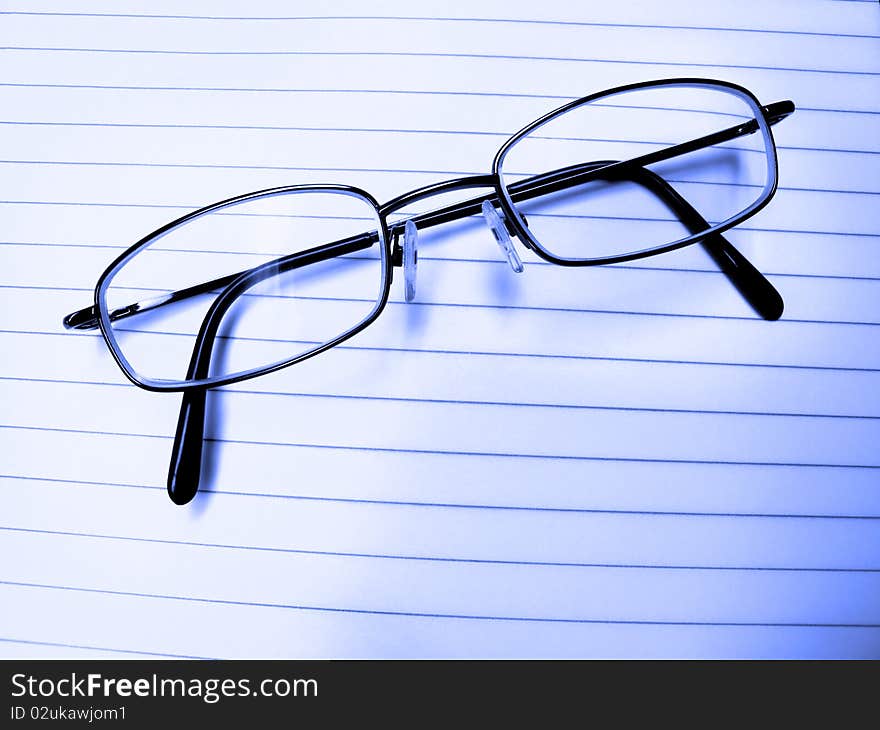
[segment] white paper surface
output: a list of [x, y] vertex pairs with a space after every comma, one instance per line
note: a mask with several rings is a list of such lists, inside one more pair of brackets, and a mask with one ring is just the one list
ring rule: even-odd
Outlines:
[[[880, 150], [880, 11], [874, 2], [628, 3], [333, 3], [59, 2], [1, 3], [0, 132], [0, 404], [0, 656], [158, 655], [223, 657], [630, 656], [794, 656], [877, 657], [880, 653]], [[417, 304], [404, 304], [401, 274], [384, 315], [362, 334], [319, 358], [212, 394], [207, 489], [187, 508], [174, 507], [163, 491], [180, 396], [145, 392], [127, 383], [98, 335], [63, 331], [62, 315], [89, 304], [97, 276], [122, 249], [166, 221], [200, 205], [248, 190], [301, 182], [345, 182], [369, 190], [380, 200], [437, 180], [489, 171], [493, 154], [509, 134], [567, 100], [626, 82], [673, 76], [706, 76], [745, 84], [765, 103], [792, 98], [799, 110], [775, 128], [781, 183], [773, 203], [729, 237], [778, 286], [787, 304], [781, 322], [762, 322], [698, 247], [621, 266], [571, 270], [543, 264], [522, 249], [525, 275], [513, 276], [483, 223], [463, 223], [422, 242]]]

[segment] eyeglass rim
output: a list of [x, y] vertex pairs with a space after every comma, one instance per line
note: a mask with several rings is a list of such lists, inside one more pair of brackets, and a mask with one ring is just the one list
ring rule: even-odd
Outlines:
[[[571, 101], [551, 111], [530, 123], [511, 136], [500, 148], [493, 159], [492, 172], [501, 208], [520, 240], [541, 258], [556, 265], [574, 267], [622, 263], [673, 251], [701, 241], [711, 235], [723, 233], [753, 216], [767, 205], [776, 193], [778, 184], [778, 161], [775, 141], [771, 127], [766, 118], [760, 101], [750, 90], [738, 84], [722, 80], [693, 77], [682, 77], [637, 82], [608, 89]], [[557, 256], [540, 243], [530, 230], [517, 208], [504, 182], [502, 166], [507, 154], [520, 140], [542, 126], [572, 110], [610, 96], [642, 89], [666, 86], [716, 88], [737, 95], [749, 104], [767, 146], [768, 179], [760, 196], [749, 206], [739, 213], [707, 229], [670, 243], [613, 256], [576, 259]]]
[[[279, 370], [317, 355], [356, 335], [376, 320], [388, 303], [392, 278], [390, 238], [385, 215], [380, 212], [380, 205], [370, 193], [354, 186], [335, 184], [301, 184], [259, 190], [228, 198], [190, 212], [166, 224], [140, 239], [117, 257], [100, 276], [94, 291], [94, 304], [100, 331], [115, 361], [129, 381], [146, 390], [154, 392], [181, 392], [214, 388], [235, 383]], [[106, 291], [113, 277], [125, 263], [142, 249], [172, 230], [193, 220], [225, 208], [260, 199], [302, 193], [324, 193], [339, 194], [361, 199], [372, 208], [378, 224], [380, 258], [382, 269], [381, 293], [373, 309], [360, 323], [322, 345], [282, 361], [231, 374], [198, 380], [163, 380], [145, 377], [134, 368], [123, 353], [116, 339], [106, 304]]]
[[[562, 266], [588, 266], [623, 262], [671, 251], [703, 240], [710, 235], [726, 231], [755, 214], [769, 203], [777, 189], [777, 159], [775, 141], [760, 102], [752, 92], [737, 84], [721, 80], [690, 77], [637, 82], [608, 89], [566, 103], [530, 123], [509, 138], [501, 147], [493, 160], [491, 173], [442, 182], [408, 193], [382, 205], [368, 192], [358, 187], [338, 184], [301, 184], [254, 191], [216, 202], [175, 219], [152, 232], [128, 248], [105, 269], [95, 287], [94, 304], [100, 331], [117, 364], [130, 381], [145, 390], [157, 392], [182, 392], [203, 390], [228, 385], [282, 369], [324, 352], [361, 332], [376, 320], [388, 303], [393, 275], [392, 237], [388, 223], [388, 215], [408, 203], [435, 193], [465, 187], [482, 187], [493, 188], [499, 204], [518, 238], [544, 260]], [[197, 381], [163, 381], [146, 378], [138, 374], [122, 354], [113, 334], [108, 311], [103, 304], [106, 285], [121, 265], [140, 249], [172, 229], [208, 213], [243, 202], [267, 196], [306, 192], [327, 192], [346, 193], [362, 199], [372, 207], [379, 222], [380, 250], [382, 254], [383, 284], [381, 295], [372, 312], [360, 324], [321, 346], [286, 360], [235, 374]], [[762, 196], [744, 211], [718, 225], [671, 244], [619, 256], [590, 259], [567, 259], [555, 256], [541, 246], [521, 219], [503, 182], [500, 167], [507, 152], [523, 136], [553, 119], [579, 106], [619, 93], [645, 88], [673, 85], [720, 88], [733, 92], [748, 102], [768, 143], [769, 179]]]

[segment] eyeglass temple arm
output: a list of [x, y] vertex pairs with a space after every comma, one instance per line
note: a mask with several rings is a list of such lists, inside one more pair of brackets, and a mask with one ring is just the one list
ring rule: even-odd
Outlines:
[[[769, 320], [778, 320], [783, 313], [784, 303], [780, 294], [765, 276], [721, 234], [715, 232], [699, 242], [743, 297], [762, 318]], [[599, 179], [611, 181], [626, 180], [642, 185], [660, 199], [688, 230], [693, 235], [712, 227], [704, 217], [662, 177], [648, 168], [619, 166], [612, 160], [593, 164], [604, 165], [595, 172]], [[562, 184], [558, 181], [547, 181], [542, 194], [566, 189], [571, 183]], [[560, 170], [550, 174], [561, 176], [566, 171]], [[572, 166], [571, 171], [580, 166]]]
[[[222, 320], [233, 304], [252, 287], [283, 272], [368, 248], [378, 240], [378, 233], [364, 234], [263, 264], [257, 267], [224, 278], [228, 282], [213, 302], [203, 319], [198, 331], [186, 377], [187, 380], [203, 380], [209, 377], [211, 358]], [[173, 444], [167, 484], [167, 489], [172, 501], [180, 505], [188, 503], [197, 493], [200, 484], [206, 410], [206, 388], [184, 392]]]
[[[781, 295], [769, 280], [723, 235], [715, 233], [700, 241], [701, 245], [741, 295], [764, 320], [777, 321], [784, 311], [784, 302]], [[647, 168], [638, 168], [628, 172], [634, 177], [642, 178], [638, 181], [651, 190], [662, 200], [693, 235], [711, 227], [698, 211], [663, 178]]]
[[[264, 265], [275, 267], [275, 273], [279, 273], [369, 248], [378, 241], [378, 234], [374, 232], [361, 234], [273, 260]], [[109, 314], [110, 321], [114, 321], [151, 310], [227, 286], [249, 269], [231, 274], [159, 296], [143, 300], [112, 310]], [[98, 328], [98, 315], [94, 305], [69, 314], [64, 318], [63, 323], [66, 329], [78, 329], [89, 330]]]
[[[177, 505], [187, 504], [196, 494], [200, 484], [206, 410], [206, 390], [184, 392], [172, 449], [167, 484], [168, 495]], [[187, 373], [187, 379], [205, 380], [209, 375], [211, 358], [221, 322], [233, 303], [249, 289], [264, 280], [278, 275], [281, 261], [273, 261], [232, 276], [229, 282], [214, 301], [203, 319], [197, 336]], [[364, 248], [360, 240], [363, 236], [357, 236], [355, 241], [330, 245], [338, 251], [329, 256], [326, 250], [315, 249], [287, 259], [283, 265], [288, 270]]]

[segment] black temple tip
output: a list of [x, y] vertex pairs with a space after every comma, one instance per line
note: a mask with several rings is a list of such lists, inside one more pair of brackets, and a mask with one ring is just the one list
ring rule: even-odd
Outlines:
[[186, 505], [196, 496], [200, 485], [205, 419], [206, 397], [205, 390], [184, 393], [170, 461], [167, 485], [167, 490], [170, 498], [176, 505]]
[[719, 233], [705, 239], [704, 247], [739, 292], [757, 314], [767, 321], [776, 321], [783, 315], [784, 303], [782, 296], [769, 280], [740, 252]]
[[796, 109], [794, 102], [790, 100], [784, 100], [766, 105], [763, 109], [765, 117], [770, 124], [775, 124], [793, 113]]
[[757, 296], [749, 300], [753, 308], [763, 319], [770, 321], [775, 321], [780, 319], [784, 311], [784, 300], [777, 290], [772, 286], [763, 290], [759, 297]]
[[72, 313], [64, 317], [62, 322], [65, 329], [94, 329], [98, 327], [98, 317], [94, 304], [93, 306], [82, 309]]

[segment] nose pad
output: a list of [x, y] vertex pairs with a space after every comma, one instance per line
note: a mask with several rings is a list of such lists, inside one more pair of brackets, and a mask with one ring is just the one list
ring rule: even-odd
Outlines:
[[487, 224], [492, 232], [495, 239], [506, 258], [512, 270], [517, 273], [522, 273], [524, 269], [522, 262], [513, 244], [506, 226], [501, 217], [489, 201], [487, 200], [482, 203], [481, 209]]
[[405, 289], [405, 301], [409, 303], [415, 300], [416, 286], [417, 262], [417, 245], [418, 233], [416, 225], [411, 220], [407, 220], [404, 226], [403, 262]]

